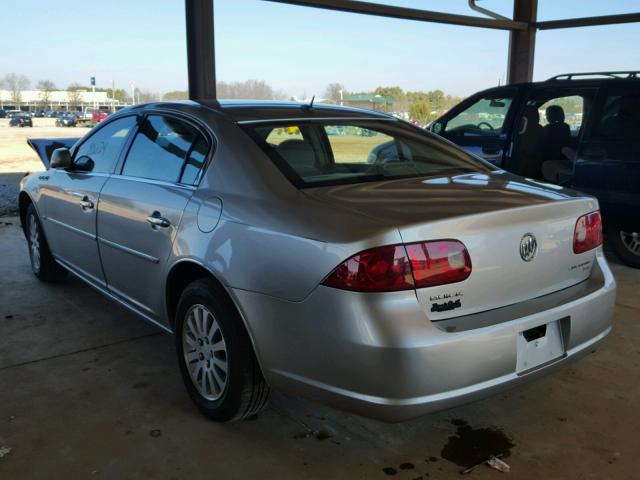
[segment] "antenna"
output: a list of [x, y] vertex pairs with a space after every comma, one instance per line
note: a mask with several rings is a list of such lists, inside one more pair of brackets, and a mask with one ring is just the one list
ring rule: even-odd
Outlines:
[[313, 108], [314, 101], [315, 99], [315, 94], [310, 101], [310, 103], [308, 104], [303, 104], [301, 107], [304, 109], [309, 109], [309, 110]]

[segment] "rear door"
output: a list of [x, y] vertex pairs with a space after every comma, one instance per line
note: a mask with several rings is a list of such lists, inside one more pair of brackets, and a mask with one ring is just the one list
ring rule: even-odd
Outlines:
[[200, 127], [181, 117], [164, 113], [152, 113], [145, 118], [135, 136], [120, 172], [112, 176], [103, 188], [98, 216], [99, 245], [108, 289], [154, 318], [160, 318], [164, 303], [163, 280], [165, 264], [170, 252], [186, 205], [192, 195], [211, 144], [211, 140]]
[[518, 96], [518, 89], [514, 87], [503, 87], [480, 93], [465, 101], [455, 108], [449, 113], [434, 123], [429, 129], [455, 143], [467, 151], [480, 157], [497, 166], [501, 166], [504, 158], [513, 121], [514, 111]]
[[68, 170], [58, 169], [49, 171], [42, 182], [42, 189], [45, 207], [45, 230], [49, 244], [55, 256], [64, 261], [89, 280], [99, 285], [104, 286], [104, 277], [100, 261], [96, 239], [96, 215], [100, 192], [117, 162], [129, 135], [134, 129], [136, 122], [136, 116], [129, 116], [112, 121], [89, 135], [74, 152], [74, 167]]
[[636, 231], [640, 227], [637, 212], [640, 207], [640, 123], [640, 86], [628, 84], [622, 86], [617, 83], [601, 87], [596, 104], [583, 138], [579, 146], [572, 187], [593, 194], [599, 199], [604, 216], [604, 221], [610, 225], [614, 222], [620, 228]]

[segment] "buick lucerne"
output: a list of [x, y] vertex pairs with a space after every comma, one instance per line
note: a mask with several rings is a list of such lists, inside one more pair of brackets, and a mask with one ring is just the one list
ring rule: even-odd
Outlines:
[[594, 350], [610, 331], [616, 284], [602, 251], [602, 222], [597, 199], [571, 190], [507, 173], [433, 134], [385, 114], [338, 107], [297, 104], [222, 101], [147, 104], [124, 109], [108, 117], [80, 140], [29, 140], [49, 169], [23, 179], [18, 203], [34, 274], [43, 281], [60, 281], [69, 271], [114, 301], [175, 336], [180, 369], [190, 397], [203, 413], [218, 421], [240, 420], [261, 411], [272, 388], [379, 419], [400, 421], [482, 397], [548, 373]]

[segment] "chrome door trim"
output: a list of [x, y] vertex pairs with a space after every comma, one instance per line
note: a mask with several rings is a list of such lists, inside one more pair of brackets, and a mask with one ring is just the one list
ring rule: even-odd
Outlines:
[[87, 284], [95, 289], [100, 293], [141, 317], [148, 322], [159, 328], [165, 332], [171, 334], [174, 332], [169, 328], [143, 312], [134, 306], [125, 301], [99, 285], [96, 284], [77, 271], [73, 266], [56, 257], [54, 258], [57, 262], [68, 270], [74, 275]]
[[139, 251], [130, 248], [115, 242], [98, 237], [98, 241], [103, 244], [125, 252], [137, 257], [155, 264], [159, 263], [159, 258], [157, 258]]
[[67, 229], [73, 232], [91, 239], [96, 241], [96, 235], [87, 232], [50, 217], [45, 217], [45, 220], [52, 223]]
[[152, 179], [141, 177], [136, 177], [118, 174], [113, 174], [109, 177], [116, 179], [121, 179], [135, 182], [151, 184], [170, 187], [174, 187], [190, 191], [194, 191], [198, 188], [194, 185], [182, 184]]

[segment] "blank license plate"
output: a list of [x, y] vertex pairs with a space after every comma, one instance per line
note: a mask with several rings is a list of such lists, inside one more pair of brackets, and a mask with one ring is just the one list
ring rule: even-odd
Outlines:
[[528, 371], [561, 357], [565, 354], [564, 343], [562, 337], [559, 321], [554, 321], [518, 333], [517, 342], [517, 362], [516, 373], [522, 373]]

